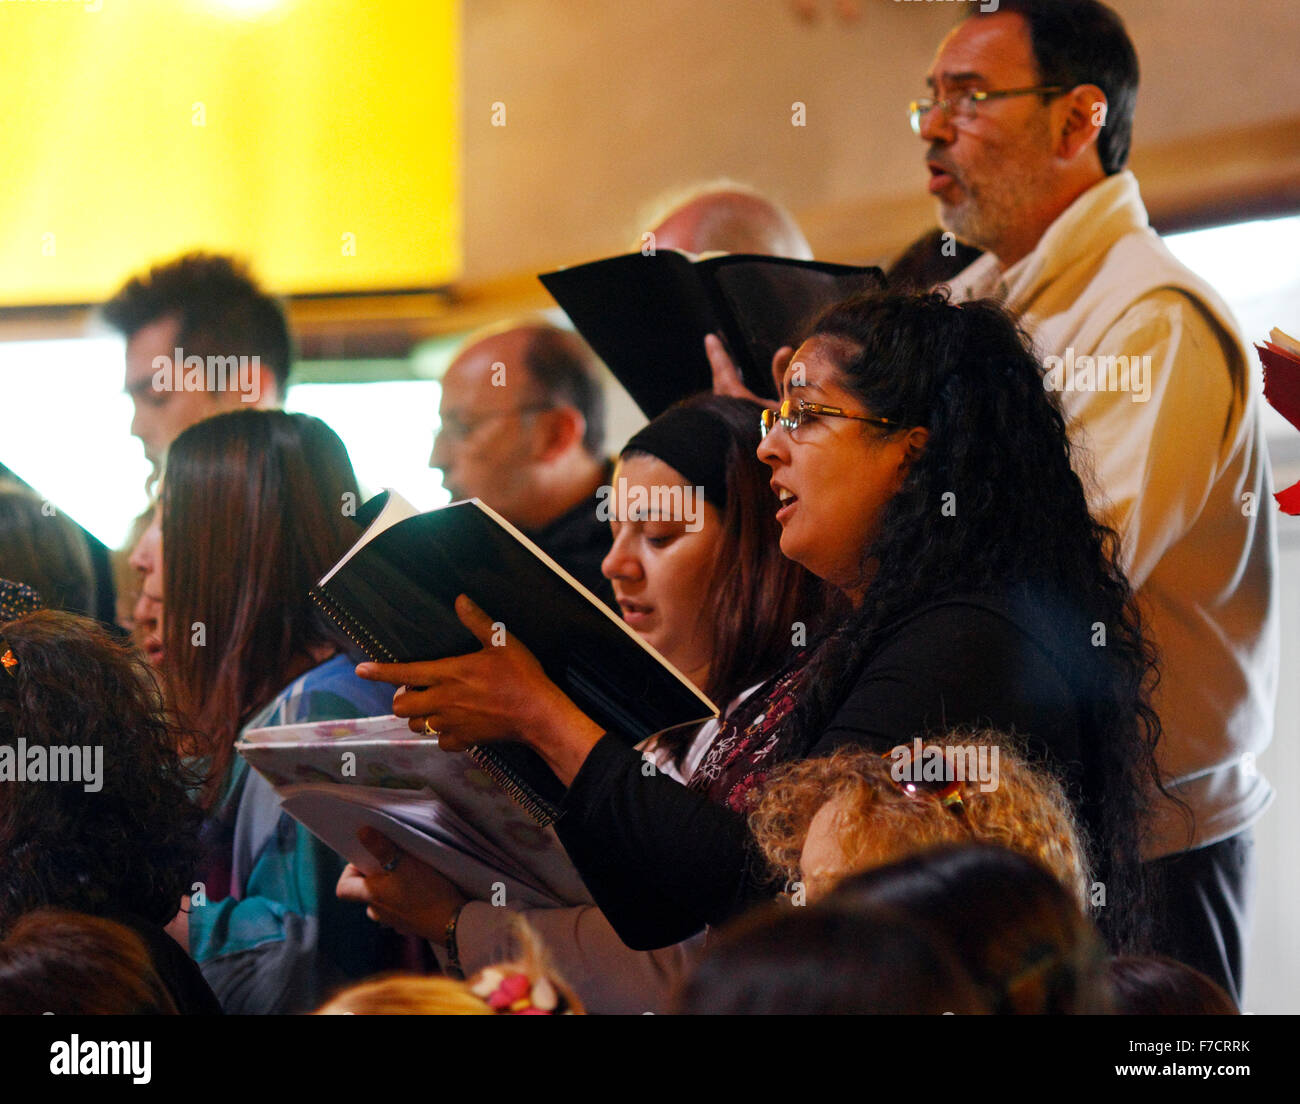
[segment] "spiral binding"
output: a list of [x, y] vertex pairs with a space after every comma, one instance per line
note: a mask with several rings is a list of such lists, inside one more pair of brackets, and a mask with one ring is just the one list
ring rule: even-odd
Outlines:
[[[476, 745], [467, 749], [467, 755], [509, 796], [543, 827], [549, 827], [554, 821], [556, 812], [508, 768], [491, 755], [490, 751]], [[313, 588], [308, 595], [338, 627], [373, 659], [389, 662], [399, 662], [397, 657], [323, 589]]]
[[549, 827], [555, 820], [555, 811], [531, 790], [506, 767], [490, 755], [488, 749], [475, 745], [466, 749], [469, 756], [477, 764], [542, 827]]
[[[397, 657], [388, 649], [368, 630], [351, 616], [324, 590], [314, 587], [310, 592], [309, 596], [340, 629], [372, 659], [389, 662], [398, 662]], [[365, 639], [358, 639], [358, 633]]]

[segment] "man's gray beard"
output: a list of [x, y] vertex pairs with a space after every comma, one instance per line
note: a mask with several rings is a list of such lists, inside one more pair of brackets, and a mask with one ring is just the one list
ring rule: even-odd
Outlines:
[[990, 174], [976, 187], [966, 178], [962, 179], [963, 202], [958, 206], [945, 209], [940, 202], [940, 222], [944, 229], [950, 231], [964, 244], [998, 255], [1009, 234], [1021, 227], [1032, 211], [1031, 197], [1043, 196], [1052, 185], [1052, 173], [1041, 161], [1040, 151], [1046, 148], [1050, 140], [1045, 122], [1026, 135], [1017, 146], [1003, 151], [1006, 162], [1014, 167], [1014, 175]]
[[948, 208], [939, 202], [939, 221], [943, 230], [953, 233], [960, 243], [984, 251], [995, 251], [993, 247], [1000, 238], [999, 227], [991, 227], [983, 216], [983, 210], [968, 197], [966, 201], [958, 207]]

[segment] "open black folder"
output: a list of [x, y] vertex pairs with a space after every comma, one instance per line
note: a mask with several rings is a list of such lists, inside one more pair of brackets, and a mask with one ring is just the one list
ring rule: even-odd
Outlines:
[[783, 345], [798, 346], [811, 322], [823, 309], [849, 296], [884, 288], [884, 276], [878, 269], [746, 254], [718, 254], [697, 259], [676, 250], [662, 250], [650, 255], [632, 253], [542, 274], [538, 278], [647, 417], [653, 419], [676, 401], [712, 388], [712, 376], [703, 341], [705, 334], [720, 333], [748, 388], [762, 397], [776, 398], [770, 369], [773, 356]]
[[[529, 649], [549, 676], [590, 719], [634, 744], [661, 730], [714, 717], [718, 708], [594, 596], [519, 531], [476, 498], [421, 514], [397, 494], [388, 491], [382, 507], [352, 549], [320, 581], [310, 595], [329, 617], [369, 658], [383, 662], [435, 660], [479, 650], [480, 642], [461, 624], [453, 605], [462, 592]], [[565, 789], [539, 756], [523, 745], [506, 743], [469, 751], [484, 769], [544, 825], [554, 820]]]

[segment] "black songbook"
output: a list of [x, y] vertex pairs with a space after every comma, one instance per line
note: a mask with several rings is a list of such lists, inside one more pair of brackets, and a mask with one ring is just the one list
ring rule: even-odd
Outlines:
[[832, 303], [886, 286], [881, 269], [745, 254], [713, 254], [698, 259], [677, 250], [661, 250], [649, 255], [633, 253], [542, 274], [538, 277], [586, 341], [601, 358], [647, 417], [653, 419], [675, 402], [713, 387], [703, 338], [708, 332], [720, 334], [748, 389], [764, 398], [776, 398], [771, 372], [772, 357], [782, 345], [798, 346], [815, 317]]
[[[311, 597], [339, 630], [371, 659], [382, 663], [436, 660], [480, 650], [480, 642], [459, 620], [453, 603], [462, 592], [532, 652], [553, 682], [594, 722], [634, 744], [664, 729], [716, 717], [717, 707], [596, 597], [511, 524], [475, 498], [422, 514], [394, 492], [385, 492], [378, 512], [372, 499], [362, 513], [374, 518], [356, 543], [311, 592]], [[543, 825], [555, 819], [565, 789], [539, 756], [523, 744], [501, 743], [469, 749], [478, 764]]]

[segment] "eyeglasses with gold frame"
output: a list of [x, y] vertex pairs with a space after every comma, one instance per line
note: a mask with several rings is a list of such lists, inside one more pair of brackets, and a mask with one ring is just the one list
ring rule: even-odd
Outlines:
[[801, 399], [785, 399], [776, 410], [765, 408], [761, 414], [760, 421], [762, 436], [766, 437], [778, 422], [788, 432], [792, 434], [807, 420], [818, 417], [837, 417], [862, 421], [885, 428], [894, 429], [902, 428], [901, 423], [894, 420], [852, 413], [836, 406], [811, 402]]
[[919, 135], [923, 118], [932, 110], [939, 109], [948, 120], [970, 121], [976, 117], [978, 104], [999, 99], [1029, 95], [1052, 96], [1068, 91], [1064, 86], [1050, 85], [987, 91], [979, 90], [968, 90], [948, 98], [938, 99], [923, 97], [909, 103], [908, 112], [912, 130]]

